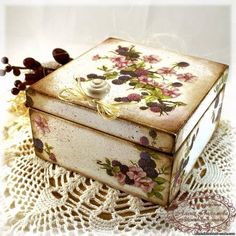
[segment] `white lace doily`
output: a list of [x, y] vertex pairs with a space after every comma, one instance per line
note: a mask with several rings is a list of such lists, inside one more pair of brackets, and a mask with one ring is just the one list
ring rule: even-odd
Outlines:
[[[72, 235], [80, 233], [90, 232], [110, 233], [116, 233], [120, 235], [126, 232], [131, 232], [140, 235], [146, 234], [151, 235], [163, 235], [160, 230], [167, 233], [171, 232], [175, 235], [177, 235], [173, 227], [168, 221], [166, 217], [166, 210], [160, 206], [152, 204], [132, 196], [88, 178], [83, 177], [79, 174], [42, 160], [34, 155], [30, 128], [28, 118], [24, 118], [17, 125], [9, 126], [7, 130], [8, 138], [12, 140], [12, 144], [6, 151], [4, 169], [0, 170], [3, 182], [1, 189], [1, 212], [2, 216], [1, 229], [7, 236], [7, 232], [17, 232], [16, 235], [20, 235], [27, 232], [30, 234], [34, 233], [53, 232], [63, 235], [69, 232]], [[226, 122], [221, 122], [220, 126], [198, 160], [192, 173], [185, 181], [182, 187], [181, 192], [187, 191], [191, 194], [198, 190], [216, 192], [228, 198], [233, 199], [232, 182], [232, 177], [235, 155], [234, 149], [236, 133], [234, 129]], [[231, 233], [233, 229], [228, 229]]]

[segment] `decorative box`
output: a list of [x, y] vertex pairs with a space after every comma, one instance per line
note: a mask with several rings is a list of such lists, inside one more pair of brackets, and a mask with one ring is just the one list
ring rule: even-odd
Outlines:
[[224, 91], [224, 87], [227, 76], [228, 66], [218, 63], [161, 49], [156, 49], [113, 38], [109, 38], [103, 42], [34, 84], [26, 91], [29, 108], [36, 156], [70, 169], [146, 200], [165, 206], [171, 202], [179, 191], [182, 181], [189, 174], [195, 163], [217, 126], [220, 116]]

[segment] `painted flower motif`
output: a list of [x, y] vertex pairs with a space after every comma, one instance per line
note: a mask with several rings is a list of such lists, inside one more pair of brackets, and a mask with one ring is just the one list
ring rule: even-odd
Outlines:
[[146, 174], [143, 170], [142, 168], [135, 166], [130, 166], [129, 169], [130, 170], [126, 173], [130, 179], [133, 179], [135, 181], [138, 179], [142, 178], [146, 176]]
[[127, 67], [129, 65], [130, 65], [131, 62], [127, 60], [126, 59], [125, 57], [121, 56], [119, 57], [115, 57], [111, 58], [111, 61], [116, 64], [114, 65], [119, 69], [121, 69]]
[[115, 176], [118, 182], [123, 185], [125, 184], [126, 175], [121, 172], [119, 172], [115, 174]]
[[138, 77], [143, 76], [148, 76], [148, 72], [149, 74], [148, 70], [147, 70], [140, 68], [138, 69], [137, 70], [136, 68], [135, 73]]
[[160, 61], [161, 61], [160, 57], [156, 55], [150, 55], [146, 56], [143, 56], [144, 61], [149, 63], [152, 64], [156, 63]]
[[181, 81], [187, 82], [191, 82], [195, 80], [197, 77], [190, 73], [185, 73], [183, 74], [177, 74], [177, 79]]
[[172, 75], [176, 74], [176, 71], [172, 68], [166, 67], [164, 67], [157, 70], [158, 75], [159, 74], [164, 75]]
[[47, 133], [51, 132], [50, 131], [47, 120], [43, 117], [39, 115], [36, 115], [33, 119], [34, 122], [37, 129], [44, 135]]
[[170, 89], [164, 88], [166, 89], [162, 89], [163, 94], [167, 96], [169, 96], [173, 98], [177, 97], [182, 93], [180, 93], [178, 88], [174, 88]]
[[97, 54], [93, 56], [92, 59], [94, 61], [96, 61], [100, 59], [101, 57]]
[[135, 180], [135, 185], [136, 187], [140, 187], [144, 192], [149, 193], [150, 193], [156, 184], [151, 178], [139, 178]]
[[56, 157], [54, 153], [50, 153], [49, 155], [49, 159], [53, 161], [53, 162], [57, 162], [57, 161]]

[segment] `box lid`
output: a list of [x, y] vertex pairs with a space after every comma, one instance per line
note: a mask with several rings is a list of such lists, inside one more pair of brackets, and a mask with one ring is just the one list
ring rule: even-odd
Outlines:
[[[224, 84], [227, 76], [227, 65], [203, 59], [161, 49], [156, 49], [113, 38], [109, 38], [100, 44], [47, 76], [33, 85], [27, 91], [27, 100], [30, 106], [58, 116], [128, 140], [137, 143], [169, 153], [176, 152]], [[102, 99], [91, 98], [91, 85], [100, 88], [108, 94]], [[105, 119], [100, 115], [107, 116], [109, 113], [113, 119]]]

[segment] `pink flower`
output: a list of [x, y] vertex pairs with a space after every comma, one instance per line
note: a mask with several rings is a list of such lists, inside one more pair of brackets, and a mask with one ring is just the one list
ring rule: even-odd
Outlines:
[[152, 63], [150, 64], [156, 63], [160, 61], [161, 61], [160, 57], [155, 55], [150, 55], [148, 56], [143, 56], [144, 61], [147, 62]]
[[135, 184], [136, 187], [140, 187], [144, 192], [151, 192], [153, 188], [156, 184], [151, 178], [145, 177], [147, 178], [140, 178], [136, 179]]
[[101, 57], [97, 54], [98, 55], [94, 55], [92, 58], [93, 61], [96, 61], [100, 59]]
[[125, 184], [126, 175], [125, 175], [121, 172], [119, 172], [115, 174], [115, 176], [118, 182], [123, 185]]
[[111, 58], [111, 61], [115, 63], [115, 66], [119, 69], [121, 69], [131, 64], [131, 62], [127, 60], [126, 59], [124, 56], [119, 56], [121, 57], [115, 57]]
[[158, 75], [159, 74], [166, 75], [171, 75], [176, 74], [176, 71], [174, 69], [166, 67], [164, 67], [157, 70]]
[[53, 162], [57, 162], [57, 161], [56, 157], [54, 153], [50, 153], [49, 157]]
[[197, 78], [197, 77], [190, 73], [185, 73], [183, 74], [177, 74], [177, 79], [181, 81], [187, 82], [191, 82]]
[[47, 120], [43, 117], [39, 115], [36, 115], [33, 119], [33, 120], [35, 124], [37, 129], [41, 132], [42, 132], [43, 135], [45, 135], [45, 133], [49, 133], [50, 131]]
[[130, 166], [129, 169], [130, 170], [126, 173], [129, 177], [131, 179], [135, 180], [146, 176], [146, 174], [143, 170], [142, 168], [134, 166]]
[[146, 76], [140, 76], [138, 79], [140, 80], [138, 81], [145, 84], [149, 82], [151, 80]]
[[163, 94], [167, 96], [169, 96], [173, 98], [174, 98], [180, 95], [182, 93], [180, 93], [178, 88], [174, 88], [170, 89], [165, 88], [163, 89], [162, 90]]

